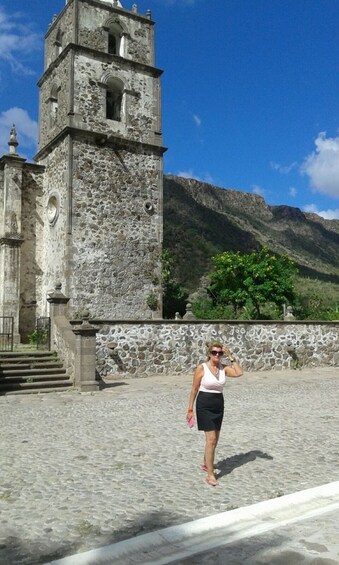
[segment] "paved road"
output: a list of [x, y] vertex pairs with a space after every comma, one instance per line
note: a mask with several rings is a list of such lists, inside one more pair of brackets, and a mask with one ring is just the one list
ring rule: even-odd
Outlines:
[[184, 416], [192, 376], [157, 377], [113, 382], [100, 393], [64, 393], [35, 396], [9, 396], [0, 398], [1, 452], [0, 497], [0, 564], [34, 565], [144, 533], [338, 480], [339, 432], [338, 398], [339, 388], [338, 369], [325, 368], [313, 370], [250, 373], [240, 379], [228, 380], [225, 395], [227, 408], [217, 456], [221, 484], [216, 488], [207, 487], [199, 467], [203, 444], [203, 434], [186, 426]]

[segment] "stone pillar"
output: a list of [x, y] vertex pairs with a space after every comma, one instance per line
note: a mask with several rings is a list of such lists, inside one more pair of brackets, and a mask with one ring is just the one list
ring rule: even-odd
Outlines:
[[74, 373], [74, 382], [75, 386], [80, 392], [95, 391], [99, 389], [99, 384], [96, 378], [96, 334], [98, 329], [88, 322], [89, 315], [88, 313], [84, 314], [84, 319], [81, 325], [73, 327], [73, 332], [76, 337], [75, 364]]
[[0, 268], [3, 275], [3, 279], [0, 290], [0, 311], [2, 316], [9, 316], [13, 317], [13, 343], [20, 343], [19, 325], [20, 285], [20, 247], [22, 243], [22, 239], [19, 235], [16, 237], [0, 237]]
[[67, 317], [66, 314], [67, 305], [70, 299], [65, 296], [61, 291], [62, 286], [61, 283], [57, 283], [53, 292], [49, 293], [47, 300], [50, 304], [50, 316], [52, 320], [56, 316], [60, 317], [61, 316]]
[[0, 241], [0, 315], [14, 317], [14, 328], [13, 343], [20, 343], [19, 327], [21, 266], [20, 262], [22, 238], [21, 231], [22, 187], [23, 166], [26, 160], [20, 157], [16, 152], [17, 143], [15, 125], [10, 131], [9, 152], [0, 159]]
[[62, 286], [61, 283], [57, 283], [53, 292], [49, 293], [47, 298], [47, 302], [49, 302], [50, 306], [51, 330], [51, 344], [55, 345], [56, 340], [55, 337], [55, 333], [56, 329], [55, 324], [55, 319], [57, 316], [60, 320], [64, 319], [64, 325], [68, 324], [67, 315], [67, 305], [70, 299], [65, 296], [61, 291]]

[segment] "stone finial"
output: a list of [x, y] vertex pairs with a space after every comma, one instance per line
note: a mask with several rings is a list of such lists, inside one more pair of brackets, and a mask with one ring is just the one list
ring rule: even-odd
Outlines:
[[151, 19], [151, 10], [149, 9], [147, 9], [146, 13], [146, 17], [150, 19]]
[[82, 316], [83, 323], [89, 323], [90, 315], [90, 313], [88, 309], [84, 309], [81, 313], [81, 318]]
[[294, 320], [295, 318], [293, 314], [293, 310], [291, 306], [287, 306], [286, 309], [286, 311], [284, 315], [284, 320]]
[[9, 147], [9, 152], [12, 154], [16, 154], [16, 147], [19, 145], [17, 139], [17, 135], [15, 125], [14, 123], [10, 131], [10, 138], [8, 143]]
[[66, 305], [69, 301], [70, 299], [65, 296], [61, 291], [62, 287], [62, 286], [61, 282], [57, 282], [55, 285], [55, 290], [51, 292], [48, 292], [48, 294], [47, 301], [52, 304], [61, 305]]
[[177, 312], [175, 314], [175, 320], [179, 320], [182, 319], [180, 314], [181, 313]]
[[187, 303], [186, 306], [186, 312], [183, 317], [184, 320], [194, 320], [196, 319], [193, 313], [192, 312], [192, 305], [189, 303]]
[[137, 13], [137, 5], [135, 2], [132, 6], [132, 11], [133, 13]]

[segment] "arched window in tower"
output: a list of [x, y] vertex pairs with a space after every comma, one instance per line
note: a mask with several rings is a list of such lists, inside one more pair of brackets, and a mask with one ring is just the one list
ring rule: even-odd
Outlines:
[[108, 53], [110, 54], [119, 55], [120, 39], [120, 38], [110, 31], [108, 34]]
[[106, 118], [112, 120], [117, 121], [121, 121], [122, 114], [123, 94], [123, 83], [118, 79], [108, 79], [106, 89]]
[[118, 21], [114, 20], [115, 21], [109, 21], [105, 24], [104, 28], [107, 33], [107, 53], [115, 55], [124, 56], [124, 41], [125, 43], [124, 35], [124, 31], [122, 27]]
[[51, 92], [49, 100], [50, 120], [50, 125], [52, 128], [55, 124], [57, 120], [58, 114], [58, 93], [59, 89], [57, 86], [53, 86]]
[[63, 35], [60, 29], [59, 29], [57, 33], [56, 38], [54, 43], [55, 53], [55, 57], [59, 57], [57, 56], [62, 52], [63, 48]]

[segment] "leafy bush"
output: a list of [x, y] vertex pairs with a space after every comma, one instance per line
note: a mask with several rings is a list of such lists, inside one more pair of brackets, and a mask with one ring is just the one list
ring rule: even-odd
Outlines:
[[31, 333], [27, 335], [28, 340], [30, 344], [35, 345], [39, 342], [39, 343], [43, 343], [47, 340], [48, 336], [48, 330], [46, 329], [39, 329], [35, 328]]

